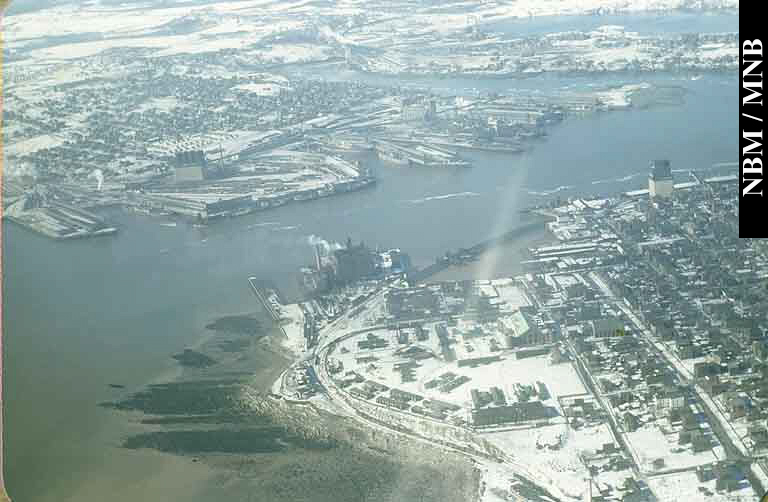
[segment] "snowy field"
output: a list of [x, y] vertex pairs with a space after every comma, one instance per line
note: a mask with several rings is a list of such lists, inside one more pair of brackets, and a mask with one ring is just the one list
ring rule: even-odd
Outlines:
[[[357, 342], [363, 340], [367, 333], [345, 340], [331, 357], [343, 362], [345, 370], [356, 370], [367, 378], [385, 385], [468, 408], [472, 408], [471, 389], [487, 391], [492, 387], [499, 387], [506, 395], [508, 402], [515, 402], [514, 384], [531, 385], [540, 382], [545, 384], [550, 395], [544, 404], [557, 408], [557, 396], [584, 394], [586, 390], [572, 364], [568, 363], [551, 364], [547, 355], [516, 360], [513, 352], [504, 352], [500, 361], [474, 367], [458, 367], [457, 362], [446, 362], [438, 357], [434, 357], [418, 361], [419, 367], [415, 369], [415, 381], [402, 383], [400, 373], [394, 371], [394, 365], [409, 360], [397, 354], [396, 350], [406, 347], [398, 343], [396, 331], [378, 330], [372, 333], [388, 341], [388, 347], [374, 350], [358, 349]], [[427, 388], [427, 383], [448, 372], [468, 377], [469, 381], [445, 393], [438, 388]], [[424, 348], [436, 356], [440, 354], [437, 336], [431, 329], [429, 339], [423, 342], [414, 342], [412, 346]], [[357, 363], [359, 357], [365, 362]], [[376, 360], [366, 360], [369, 356]]]
[[297, 304], [287, 304], [280, 306], [281, 325], [287, 337], [283, 345], [288, 349], [297, 354], [302, 353], [306, 347], [306, 343], [304, 335], [304, 315], [301, 307]]
[[[65, 60], [94, 55], [111, 48], [124, 47], [150, 47], [162, 55], [209, 52], [221, 49], [244, 49], [257, 44], [271, 43], [282, 36], [286, 39], [308, 37], [323, 41], [325, 45], [295, 43], [272, 45], [262, 56], [270, 60], [300, 61], [324, 56], [327, 48], [341, 44], [396, 47], [396, 37], [405, 36], [412, 43], [418, 43], [426, 35], [455, 33], [466, 29], [469, 17], [480, 23], [539, 16], [631, 13], [691, 8], [703, 10], [723, 8], [738, 9], [739, 0], [644, 0], [629, 2], [624, 0], [523, 0], [512, 2], [456, 2], [436, 8], [430, 5], [416, 6], [411, 2], [382, 2], [376, 12], [371, 12], [367, 1], [359, 0], [342, 0], [320, 4], [316, 2], [247, 0], [234, 2], [212, 2], [196, 7], [166, 5], [155, 8], [135, 8], [103, 6], [98, 3], [83, 5], [63, 5], [40, 11], [7, 16], [3, 20], [4, 40], [8, 49], [14, 52], [30, 48], [29, 56], [38, 60]], [[640, 58], [644, 55], [633, 49], [605, 49], [598, 59], [608, 65], [613, 61]], [[734, 48], [712, 45], [701, 51], [703, 57], [713, 59], [733, 55]], [[332, 29], [322, 19], [348, 15], [347, 28]], [[50, 37], [61, 37], [57, 43]], [[584, 47], [592, 53], [595, 47]]]
[[61, 138], [51, 135], [41, 135], [16, 142], [5, 146], [4, 149], [6, 155], [9, 156], [25, 155], [42, 149], [49, 148], [63, 144], [64, 140]]
[[[700, 452], [693, 452], [690, 444], [684, 445], [678, 445], [678, 433], [664, 433], [656, 421], [641, 426], [637, 431], [624, 434], [642, 470], [646, 472], [663, 471], [674, 469], [690, 468], [724, 459], [725, 455], [721, 446], [716, 446], [711, 449]], [[660, 458], [664, 463], [657, 468], [652, 464]]]
[[[590, 476], [582, 459], [592, 456], [607, 443], [612, 443], [613, 439], [608, 426], [604, 424], [583, 428], [577, 431], [562, 423], [541, 428], [486, 434], [485, 438], [500, 447], [517, 461], [539, 477], [548, 480], [567, 496], [576, 499], [584, 497], [587, 489], [586, 479]], [[626, 469], [621, 471], [613, 471], [601, 472], [594, 480], [599, 484], [620, 486], [626, 478], [631, 476], [631, 471]], [[537, 448], [537, 444], [560, 444], [559, 449]]]

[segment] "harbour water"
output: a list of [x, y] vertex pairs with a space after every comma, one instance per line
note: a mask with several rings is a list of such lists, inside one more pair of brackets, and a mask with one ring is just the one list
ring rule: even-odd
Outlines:
[[[98, 407], [98, 403], [138, 389], [149, 382], [171, 377], [178, 368], [171, 355], [202, 340], [205, 323], [223, 315], [253, 311], [256, 305], [246, 280], [251, 275], [274, 281], [289, 296], [296, 291], [296, 268], [311, 261], [310, 234], [342, 242], [349, 236], [370, 245], [397, 246], [408, 251], [417, 265], [425, 265], [447, 250], [468, 246], [502, 232], [518, 223], [518, 209], [557, 196], [607, 193], [645, 186], [649, 158], [669, 158], [676, 170], [700, 169], [736, 159], [738, 132], [736, 102], [738, 95], [736, 76], [706, 76], [694, 81], [684, 77], [655, 77], [653, 81], [687, 88], [684, 105], [605, 113], [570, 119], [522, 155], [471, 154], [475, 168], [454, 170], [411, 169], [376, 166], [379, 182], [373, 188], [227, 220], [202, 228], [180, 223], [176, 227], [162, 226], [163, 220], [117, 212], [111, 216], [122, 229], [117, 236], [65, 242], [51, 241], [5, 221], [3, 228], [6, 443], [6, 481], [15, 501], [103, 500], [106, 493], [115, 493], [113, 500], [207, 500], [199, 489], [216, 476], [205, 466], [148, 451], [129, 451], [119, 447], [120, 438], [131, 429], [131, 417]], [[459, 91], [468, 87], [464, 81], [438, 80], [434, 85]], [[472, 87], [514, 86], [514, 81], [473, 82]], [[110, 382], [127, 386], [125, 391], [108, 387]], [[580, 86], [585, 79], [558, 83]], [[151, 491], [160, 497], [144, 498]]]

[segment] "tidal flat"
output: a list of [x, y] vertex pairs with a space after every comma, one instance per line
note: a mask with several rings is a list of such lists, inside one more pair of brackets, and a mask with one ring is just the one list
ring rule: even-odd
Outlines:
[[209, 469], [217, 482], [203, 485], [195, 500], [294, 501], [420, 501], [463, 502], [476, 500], [480, 473], [467, 457], [416, 440], [411, 441], [384, 429], [373, 429], [351, 418], [335, 415], [311, 404], [298, 406], [269, 396], [270, 385], [291, 362], [291, 356], [281, 345], [281, 335], [266, 318], [248, 314], [222, 317], [206, 324], [211, 335], [201, 344], [182, 353], [194, 353], [196, 359], [216, 362], [212, 364], [186, 364], [177, 358], [182, 374], [172, 381], [155, 383], [121, 398], [101, 405], [136, 417], [137, 427], [121, 441], [120, 447], [130, 450], [151, 450], [193, 460]]

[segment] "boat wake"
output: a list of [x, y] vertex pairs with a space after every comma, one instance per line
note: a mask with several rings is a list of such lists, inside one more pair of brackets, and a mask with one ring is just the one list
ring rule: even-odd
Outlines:
[[530, 190], [526, 190], [529, 195], [545, 197], [564, 191], [569, 190], [573, 188], [573, 186], [559, 186], [553, 189], [540, 191]]
[[480, 194], [476, 192], [467, 191], [467, 192], [454, 193], [427, 197], [420, 199], [414, 199], [406, 201], [415, 204], [420, 204], [431, 201], [442, 200], [454, 198], [459, 198], [480, 196]]
[[252, 224], [248, 226], [248, 229], [263, 227], [271, 226], [275, 226], [281, 224], [278, 222], [261, 222], [263, 223]]
[[633, 173], [622, 177], [606, 179], [597, 180], [592, 182], [592, 185], [606, 184], [611, 183], [622, 183], [626, 182], [643, 175], [647, 173], [641, 172], [636, 172], [638, 173]]

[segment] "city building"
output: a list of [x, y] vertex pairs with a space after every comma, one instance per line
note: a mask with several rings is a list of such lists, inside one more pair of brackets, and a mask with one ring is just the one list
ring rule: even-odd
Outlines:
[[497, 406], [489, 408], [476, 409], [472, 411], [473, 424], [477, 426], [482, 426], [507, 423], [515, 423], [532, 420], [539, 420], [549, 417], [549, 410], [539, 401], [530, 401], [532, 402], [515, 403], [504, 406]]
[[624, 334], [624, 323], [621, 319], [609, 317], [607, 318], [595, 320], [588, 323], [590, 328], [587, 332], [595, 337], [606, 337], [619, 336]]
[[657, 410], [670, 410], [682, 408], [686, 403], [685, 394], [680, 389], [672, 388], [667, 388], [655, 397], [655, 403]]
[[552, 338], [548, 331], [539, 329], [537, 325], [531, 320], [529, 315], [522, 310], [518, 310], [510, 315], [499, 318], [498, 322], [500, 328], [505, 336], [505, 343], [508, 348], [513, 348], [550, 343]]
[[649, 193], [651, 198], [662, 197], [670, 197], [674, 189], [673, 180], [673, 176], [671, 171], [670, 162], [667, 160], [655, 160], [650, 162], [651, 171], [649, 177]]

